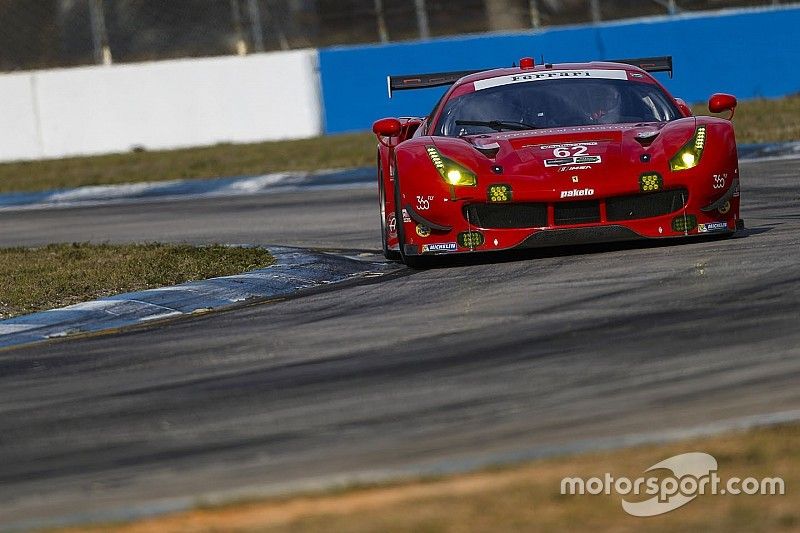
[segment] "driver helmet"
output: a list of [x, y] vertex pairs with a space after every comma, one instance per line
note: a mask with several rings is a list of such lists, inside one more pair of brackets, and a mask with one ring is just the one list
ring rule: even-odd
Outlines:
[[591, 91], [589, 97], [591, 104], [591, 110], [590, 114], [592, 121], [600, 123], [615, 123], [619, 121], [621, 117], [621, 96], [619, 92], [615, 87], [607, 85], [599, 85]]

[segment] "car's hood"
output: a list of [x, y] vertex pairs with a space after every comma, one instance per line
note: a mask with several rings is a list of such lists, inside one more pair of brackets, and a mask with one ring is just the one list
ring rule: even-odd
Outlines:
[[619, 124], [531, 130], [464, 137], [464, 141], [493, 165], [501, 167], [505, 175], [520, 175], [543, 178], [568, 172], [579, 172], [588, 178], [595, 174], [607, 175], [615, 169], [633, 164], [642, 167], [642, 154], [647, 154], [645, 159], [652, 162], [649, 166], [656, 167], [664, 164], [694, 134], [696, 118], [690, 117], [666, 123]]

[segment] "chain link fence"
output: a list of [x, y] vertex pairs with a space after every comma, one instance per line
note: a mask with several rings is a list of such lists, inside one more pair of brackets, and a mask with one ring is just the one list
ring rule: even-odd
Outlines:
[[8, 71], [237, 54], [242, 55], [255, 52], [360, 43], [386, 42], [490, 31], [515, 30], [722, 8], [764, 6], [795, 3], [777, 0], [458, 0], [265, 0], [0, 0], [0, 70]]

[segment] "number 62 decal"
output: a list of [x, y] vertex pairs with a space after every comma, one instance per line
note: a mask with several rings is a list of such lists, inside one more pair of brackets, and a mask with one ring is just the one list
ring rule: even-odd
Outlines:
[[577, 145], [573, 146], [566, 146], [558, 147], [553, 150], [553, 156], [558, 158], [571, 157], [577, 157], [586, 155], [588, 150], [587, 146], [581, 145]]

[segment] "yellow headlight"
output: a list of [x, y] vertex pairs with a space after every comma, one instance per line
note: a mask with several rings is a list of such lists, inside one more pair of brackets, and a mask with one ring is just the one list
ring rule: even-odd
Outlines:
[[458, 170], [454, 169], [447, 172], [447, 180], [453, 185], [457, 185], [462, 179], [462, 173]]
[[427, 146], [426, 149], [433, 165], [444, 180], [452, 186], [477, 186], [477, 177], [475, 173], [458, 163], [441, 155], [435, 146]]
[[694, 135], [678, 152], [670, 161], [670, 167], [672, 171], [686, 170], [694, 167], [698, 165], [703, 152], [706, 140], [706, 126], [699, 126], [696, 130]]

